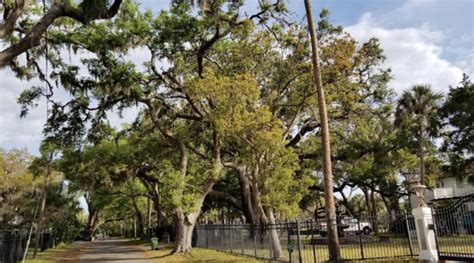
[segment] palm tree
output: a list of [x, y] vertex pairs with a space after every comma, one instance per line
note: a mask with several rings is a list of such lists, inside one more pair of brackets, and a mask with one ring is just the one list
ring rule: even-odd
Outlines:
[[405, 90], [399, 99], [396, 111], [396, 119], [395, 121], [396, 125], [409, 125], [416, 128], [419, 146], [420, 170], [420, 183], [424, 185], [425, 181], [424, 152], [425, 139], [429, 136], [435, 136], [439, 128], [439, 123], [438, 112], [440, 108], [440, 102], [442, 98], [442, 94], [434, 92], [429, 85], [415, 85], [409, 90]]
[[321, 141], [323, 157], [323, 169], [325, 196], [325, 206], [327, 222], [329, 259], [331, 261], [338, 261], [340, 258], [340, 250], [337, 232], [336, 218], [336, 214], [333, 191], [333, 179], [331, 161], [330, 139], [326, 103], [324, 89], [322, 84], [319, 57], [319, 49], [316, 32], [313, 19], [311, 0], [304, 0], [309, 30], [311, 39], [313, 71], [313, 75], [316, 86], [316, 91], [318, 98], [319, 115], [321, 124]]

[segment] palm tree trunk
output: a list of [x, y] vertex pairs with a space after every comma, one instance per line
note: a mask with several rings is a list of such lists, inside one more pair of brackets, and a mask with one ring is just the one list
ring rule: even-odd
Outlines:
[[304, 0], [311, 40], [312, 51], [313, 71], [314, 79], [316, 83], [316, 87], [318, 96], [318, 103], [321, 126], [322, 144], [323, 164], [323, 168], [325, 191], [325, 203], [328, 233], [329, 261], [338, 261], [340, 258], [340, 250], [337, 232], [336, 214], [334, 201], [333, 188], [333, 180], [331, 162], [330, 137], [328, 124], [327, 113], [324, 90], [322, 85], [321, 74], [319, 63], [319, 49], [317, 41], [317, 37], [313, 19], [312, 9], [310, 0]]
[[424, 159], [424, 124], [423, 117], [420, 117], [419, 126], [419, 136], [420, 136], [419, 141], [419, 145], [420, 165], [420, 183], [423, 185], [425, 185], [425, 179], [424, 172], [425, 174]]

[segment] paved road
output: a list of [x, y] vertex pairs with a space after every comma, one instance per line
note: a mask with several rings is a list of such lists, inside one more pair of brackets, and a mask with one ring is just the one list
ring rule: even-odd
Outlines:
[[79, 257], [79, 262], [126, 262], [130, 263], [133, 262], [144, 263], [153, 262], [153, 260], [144, 253], [140, 248], [132, 246], [127, 246], [127, 240], [106, 240], [102, 241], [87, 242], [81, 249], [81, 253]]

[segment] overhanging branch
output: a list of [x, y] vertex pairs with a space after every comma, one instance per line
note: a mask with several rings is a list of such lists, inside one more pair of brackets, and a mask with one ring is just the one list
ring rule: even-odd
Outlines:
[[[68, 17], [73, 19], [82, 23], [86, 23], [91, 20], [102, 19], [108, 19], [116, 15], [123, 0], [115, 0], [114, 2], [106, 12], [92, 17], [88, 16], [86, 17], [82, 11], [70, 5], [69, 1], [55, 2], [38, 22], [19, 42], [12, 44], [7, 48], [0, 52], [0, 68], [1, 68], [9, 64], [14, 58], [32, 48], [40, 45], [42, 36], [53, 22], [58, 18], [63, 17]], [[0, 32], [0, 38], [7, 36], [9, 31], [14, 30], [9, 28], [8, 24], [3, 24], [1, 28], [5, 32]], [[11, 17], [12, 21], [16, 21], [20, 15], [17, 17]], [[24, 8], [20, 10], [23, 14]], [[5, 22], [11, 23], [9, 19]], [[29, 1], [25, 1], [26, 4]]]

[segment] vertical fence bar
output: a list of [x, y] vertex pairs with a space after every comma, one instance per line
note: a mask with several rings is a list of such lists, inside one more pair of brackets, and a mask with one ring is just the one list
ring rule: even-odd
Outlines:
[[436, 248], [438, 252], [438, 257], [442, 256], [441, 255], [441, 251], [440, 250], [438, 237], [439, 231], [438, 226], [438, 222], [437, 218], [438, 214], [434, 209], [431, 210], [434, 227], [435, 235], [434, 234], [435, 238]]
[[316, 252], [315, 243], [314, 234], [315, 230], [313, 222], [313, 220], [309, 221], [311, 222], [310, 226], [311, 236], [311, 241], [313, 257], [313, 262], [315, 263], [317, 262], [316, 257]]
[[357, 218], [358, 230], [359, 242], [361, 258], [363, 261], [365, 258], [363, 244], [363, 242], [362, 237], [363, 233], [361, 229], [360, 222], [360, 218]]
[[241, 248], [241, 253], [243, 256], [244, 252], [244, 245], [243, 234], [243, 230], [246, 228], [242, 227], [242, 231], [238, 231], [240, 232]]
[[229, 224], [228, 230], [229, 228], [230, 240], [230, 251], [233, 252], [233, 233], [232, 228]]
[[300, 225], [299, 220], [296, 220], [297, 234], [298, 250], [298, 252], [299, 262], [302, 263], [301, 246], [301, 242], [300, 229]]
[[291, 238], [290, 226], [288, 222], [286, 222], [286, 227], [288, 239], [287, 245], [287, 249], [289, 254], [289, 262], [292, 263], [292, 249], [293, 251], [292, 246], [293, 246]]
[[469, 214], [467, 205], [469, 204], [467, 203], [461, 206], [462, 210], [462, 226], [463, 230], [462, 233], [464, 237], [462, 238], [464, 239], [462, 243], [463, 243], [465, 249], [462, 250], [466, 251], [469, 251], [469, 243], [470, 243], [467, 235], [470, 233], [468, 223], [467, 225], [468, 219], [468, 217], [467, 217]]
[[220, 248], [221, 250], [225, 250], [225, 230], [223, 225], [221, 225], [219, 229], [221, 231], [219, 231], [221, 238], [221, 243]]
[[253, 238], [254, 250], [254, 256], [257, 257], [257, 248], [256, 244], [257, 232], [259, 231], [255, 231], [253, 234]]
[[267, 225], [266, 235], [268, 235], [269, 249], [268, 248], [269, 254], [269, 259], [272, 259], [273, 250], [272, 245], [272, 235], [271, 233], [272, 229], [271, 229], [273, 225]]
[[209, 243], [208, 230], [210, 229], [205, 226], [203, 229], [205, 234], [205, 240], [206, 248], [209, 248]]
[[414, 256], [413, 249], [411, 234], [410, 226], [408, 216], [405, 210], [404, 214], [405, 222], [407, 230], [408, 239], [408, 243], [409, 247], [410, 255], [412, 257]]

